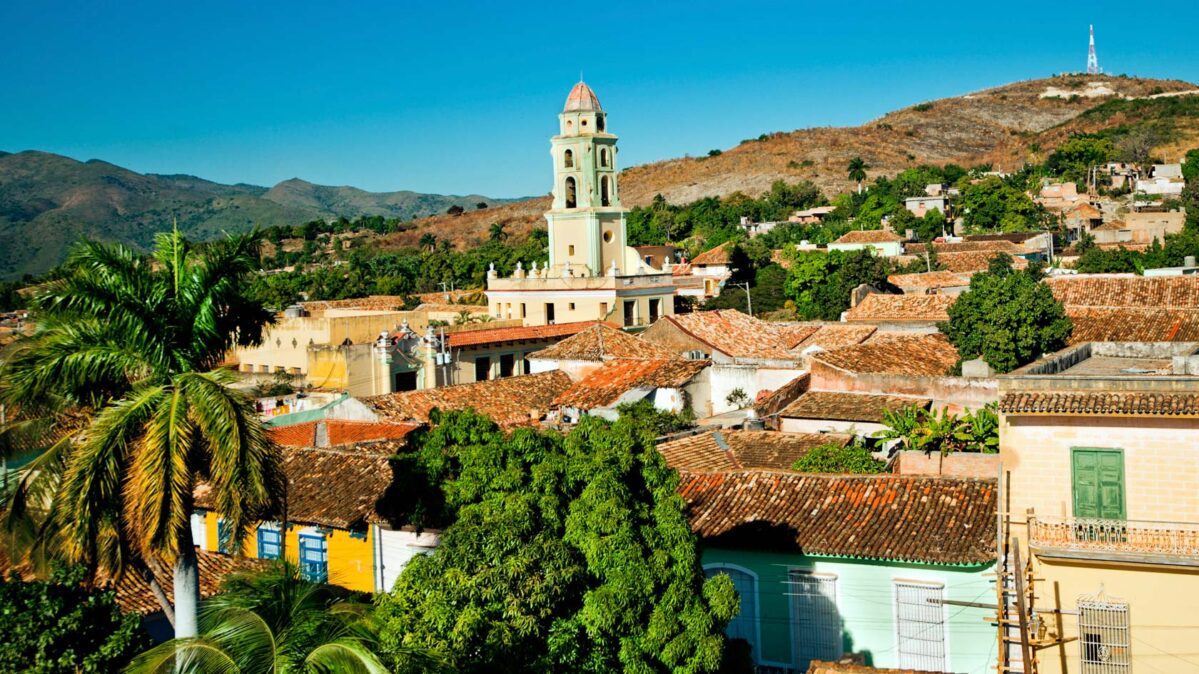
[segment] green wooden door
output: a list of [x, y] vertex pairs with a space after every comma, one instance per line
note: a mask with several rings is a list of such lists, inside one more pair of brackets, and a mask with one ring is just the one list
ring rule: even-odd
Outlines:
[[1073, 495], [1073, 515], [1080, 518], [1125, 519], [1124, 466], [1122, 449], [1074, 448], [1072, 455]]

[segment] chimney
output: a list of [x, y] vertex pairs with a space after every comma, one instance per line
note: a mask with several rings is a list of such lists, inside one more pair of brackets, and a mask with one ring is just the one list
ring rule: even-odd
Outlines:
[[1184, 267], [1196, 267], [1196, 256], [1190, 255], [1184, 257]]

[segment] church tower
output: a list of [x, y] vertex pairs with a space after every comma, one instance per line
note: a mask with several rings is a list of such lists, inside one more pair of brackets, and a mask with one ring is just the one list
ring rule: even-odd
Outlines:
[[526, 325], [547, 325], [600, 320], [617, 323], [628, 328], [641, 328], [673, 312], [674, 285], [670, 267], [655, 268], [626, 243], [625, 212], [621, 204], [618, 180], [616, 136], [609, 132], [606, 115], [594, 91], [581, 80], [572, 88], [560, 113], [558, 133], [551, 138], [553, 169], [552, 205], [545, 215], [549, 233], [548, 260], [517, 263], [508, 277], [493, 268], [488, 271], [486, 293], [491, 316], [503, 320], [520, 320]]
[[546, 215], [550, 241], [550, 267], [556, 269], [567, 264], [591, 277], [608, 273], [614, 261], [618, 274], [626, 273], [624, 210], [620, 203], [618, 184], [616, 136], [608, 131], [606, 116], [594, 91], [581, 80], [571, 90], [559, 118], [559, 133], [551, 138], [551, 154], [554, 165], [553, 203]]

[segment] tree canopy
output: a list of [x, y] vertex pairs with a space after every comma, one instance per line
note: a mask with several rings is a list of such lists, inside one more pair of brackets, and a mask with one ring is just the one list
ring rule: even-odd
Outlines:
[[419, 647], [445, 658], [461, 672], [714, 672], [721, 663], [724, 627], [737, 610], [737, 597], [727, 577], [703, 578], [697, 547], [676, 492], [677, 478], [654, 448], [652, 431], [631, 416], [612, 423], [588, 416], [566, 437], [522, 428], [507, 436], [487, 419], [468, 412], [443, 415], [418, 441], [427, 475], [439, 486], [450, 521], [435, 552], [410, 562], [391, 593], [377, 599], [384, 649]]
[[40, 674], [101, 674], [120, 670], [131, 658], [148, 645], [148, 639], [141, 629], [139, 616], [121, 613], [114, 590], [89, 590], [82, 585], [88, 573], [85, 568], [58, 566], [47, 581], [26, 581], [0, 578], [0, 671]]
[[981, 357], [996, 371], [1005, 373], [1034, 360], [1044, 354], [1063, 348], [1072, 330], [1072, 323], [1048, 286], [1042, 282], [1043, 268], [1033, 263], [1023, 270], [1013, 270], [1010, 256], [1002, 254], [992, 260], [989, 270], [973, 275], [968, 291], [959, 296], [948, 311], [949, 320], [937, 325], [954, 345], [963, 361]]

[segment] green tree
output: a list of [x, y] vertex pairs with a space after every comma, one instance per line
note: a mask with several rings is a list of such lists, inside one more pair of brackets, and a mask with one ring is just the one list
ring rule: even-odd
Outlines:
[[1184, 179], [1188, 184], [1199, 180], [1199, 147], [1188, 151], [1185, 156], [1182, 166], [1182, 170]]
[[430, 251], [434, 251], [437, 241], [437, 237], [428, 231], [420, 236], [418, 245], [423, 249]]
[[[140, 654], [126, 670], [131, 674], [206, 674], [210, 672], [250, 674], [281, 672], [343, 672], [367, 674], [384, 674], [388, 671], [377, 656], [377, 630], [369, 612], [369, 606], [355, 602], [346, 590], [305, 580], [293, 563], [277, 562], [261, 571], [238, 573], [224, 581], [221, 594], [209, 600], [202, 614], [200, 636], [168, 641]], [[407, 662], [429, 661], [418, 653], [409, 651], [392, 655]]]
[[83, 585], [88, 572], [82, 567], [69, 568], [58, 565], [47, 581], [25, 581], [0, 577], [0, 635], [0, 671], [51, 674], [103, 673], [117, 671], [149, 643], [137, 615], [121, 613], [113, 590], [88, 590]]
[[199, 604], [199, 574], [190, 525], [193, 489], [201, 476], [213, 487], [217, 509], [234, 532], [245, 532], [253, 521], [277, 508], [284, 489], [277, 451], [268, 438], [249, 397], [229, 387], [235, 377], [218, 367], [229, 349], [258, 342], [271, 315], [244, 295], [248, 277], [258, 259], [258, 235], [241, 235], [195, 248], [178, 233], [158, 235], [153, 257], [144, 258], [123, 247], [84, 241], [71, 255], [61, 278], [41, 286], [31, 302], [38, 315], [37, 331], [2, 364], [0, 397], [11, 405], [54, 399], [86, 430], [77, 438], [67, 435], [24, 471], [23, 488], [9, 508], [12, 518], [23, 514], [38, 520], [43, 544], [72, 562], [88, 564], [118, 576], [135, 561], [167, 558], [174, 566], [174, 621], [177, 637], [195, 636]]
[[871, 167], [859, 156], [855, 156], [849, 162], [847, 166], [847, 175], [848, 179], [857, 183], [857, 191], [860, 195], [862, 191], [862, 184], [867, 178], [867, 170]]
[[588, 416], [566, 437], [522, 428], [507, 436], [488, 420], [468, 412], [443, 415], [418, 441], [424, 472], [431, 484], [439, 485], [450, 521], [434, 554], [414, 559], [403, 572], [392, 593], [377, 600], [384, 649], [415, 647], [438, 653], [461, 672], [713, 672], [720, 664], [726, 623], [737, 611], [736, 595], [726, 576], [704, 580], [694, 535], [690, 531], [676, 487], [678, 478], [654, 448], [654, 432], [626, 414], [613, 424]]
[[875, 474], [884, 472], [887, 466], [886, 462], [874, 458], [866, 448], [856, 444], [840, 445], [829, 443], [812, 448], [792, 464], [792, 470], [807, 473], [850, 474]]
[[887, 441], [895, 440], [904, 449], [924, 451], [928, 453], [937, 452], [944, 455], [954, 452], [970, 452], [993, 453], [998, 452], [998, 417], [996, 413], [996, 405], [992, 403], [977, 410], [960, 415], [953, 414], [943, 407], [939, 413], [911, 406], [895, 411], [886, 409], [883, 422], [886, 428], [875, 433], [874, 437]]
[[1044, 272], [1040, 265], [1031, 264], [1024, 270], [1013, 270], [1010, 256], [1001, 255], [993, 259], [988, 271], [977, 273], [972, 277], [969, 290], [961, 295], [949, 309], [949, 320], [937, 326], [956, 347], [962, 359], [982, 358], [999, 373], [1008, 372], [1045, 354], [1064, 347], [1073, 327], [1062, 306], [1054, 297], [1049, 287], [1041, 281]]
[[490, 224], [489, 231], [489, 240], [496, 242], [501, 242], [507, 239], [508, 235], [506, 231], [506, 225], [502, 223], [497, 222]]
[[968, 230], [977, 232], [1000, 231], [1028, 231], [1042, 229], [1049, 221], [1048, 215], [1026, 192], [995, 176], [989, 176], [977, 182], [968, 184], [962, 188], [957, 207]]
[[1110, 138], [1081, 134], [1073, 136], [1058, 146], [1045, 162], [1045, 168], [1053, 175], [1081, 183], [1086, 181], [1089, 169], [1112, 160], [1116, 155], [1116, 150]]

